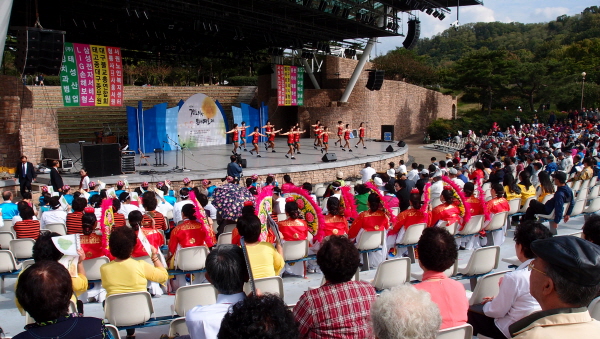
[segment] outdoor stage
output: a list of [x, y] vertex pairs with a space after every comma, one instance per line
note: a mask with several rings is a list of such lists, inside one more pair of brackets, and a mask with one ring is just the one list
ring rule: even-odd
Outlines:
[[[335, 180], [335, 173], [339, 170], [344, 171], [344, 178], [359, 176], [358, 172], [366, 162], [373, 162], [373, 167], [382, 172], [387, 169], [387, 163], [391, 161], [398, 163], [400, 159], [408, 160], [408, 145], [400, 149], [395, 143], [366, 141], [367, 149], [353, 147], [352, 152], [342, 151], [340, 147], [330, 146], [330, 153], [336, 153], [338, 160], [334, 162], [323, 162], [321, 151], [313, 149], [313, 140], [306, 138], [301, 140], [301, 154], [297, 154], [295, 160], [289, 159], [284, 156], [287, 151], [286, 139], [276, 139], [276, 153], [266, 152], [261, 142], [261, 158], [244, 151], [238, 151], [247, 162], [247, 166], [244, 170], [244, 176], [275, 174], [280, 183], [283, 174], [290, 174], [295, 182], [308, 181], [314, 183]], [[135, 155], [136, 173], [90, 178], [94, 181], [100, 180], [110, 185], [114, 184], [119, 180], [127, 179], [131, 183], [139, 183], [144, 181], [153, 182], [163, 181], [167, 179], [173, 182], [180, 182], [183, 178], [187, 177], [193, 180], [208, 179], [217, 185], [226, 175], [226, 168], [232, 154], [232, 144], [203, 147], [185, 151], [185, 166], [188, 171], [174, 171], [176, 155], [176, 151], [168, 151], [164, 153], [164, 162], [167, 166], [155, 167], [155, 153], [148, 153], [150, 166], [139, 166], [139, 155]], [[63, 173], [64, 183], [76, 188], [80, 181], [78, 171], [82, 166], [81, 162], [76, 162], [70, 173]], [[69, 157], [74, 161], [80, 157], [80, 149], [78, 144], [61, 144], [63, 157]], [[49, 182], [49, 174], [39, 174], [37, 182], [44, 183]], [[182, 152], [178, 153], [178, 166], [182, 168]], [[384, 151], [390, 145], [394, 148], [394, 152]], [[351, 139], [351, 146], [356, 143], [358, 139]]]

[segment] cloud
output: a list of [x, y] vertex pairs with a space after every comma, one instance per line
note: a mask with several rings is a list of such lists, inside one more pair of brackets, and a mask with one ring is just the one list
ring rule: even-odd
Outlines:
[[488, 7], [480, 6], [464, 6], [466, 7], [461, 7], [460, 12], [460, 23], [479, 22], [492, 22], [496, 21], [495, 14], [494, 10]]
[[547, 7], [543, 8], [536, 8], [530, 16], [533, 22], [544, 22], [554, 20], [559, 16], [565, 14], [567, 14], [571, 11], [565, 7]]

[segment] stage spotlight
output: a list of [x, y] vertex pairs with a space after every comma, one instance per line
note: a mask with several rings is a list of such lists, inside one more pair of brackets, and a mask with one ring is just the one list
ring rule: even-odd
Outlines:
[[336, 16], [338, 15], [341, 9], [341, 7], [337, 4], [333, 6], [332, 10], [332, 14]]
[[321, 0], [321, 2], [320, 2], [318, 7], [319, 11], [320, 11], [324, 12], [327, 6], [328, 5], [326, 0]]
[[437, 11], [436, 11], [432, 14], [434, 18], [440, 17], [438, 16], [441, 14]]
[[433, 9], [429, 8], [425, 11], [427, 13], [425, 14], [431, 15], [433, 13]]
[[438, 18], [441, 22], [443, 19], [444, 21], [445, 17], [444, 13], [441, 13]]

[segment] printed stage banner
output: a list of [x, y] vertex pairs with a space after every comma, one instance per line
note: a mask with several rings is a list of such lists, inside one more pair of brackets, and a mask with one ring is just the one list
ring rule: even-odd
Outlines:
[[304, 103], [304, 68], [302, 67], [282, 65], [276, 65], [277, 88], [278, 104], [280, 106], [302, 106]]
[[120, 48], [66, 42], [65, 44], [60, 76], [64, 106], [123, 106], [123, 78], [121, 52]]
[[226, 125], [224, 113], [210, 97], [200, 93], [192, 96], [184, 103], [179, 112], [178, 119], [178, 126], [179, 142], [182, 146], [191, 148], [204, 146], [225, 144], [227, 140], [226, 135]]

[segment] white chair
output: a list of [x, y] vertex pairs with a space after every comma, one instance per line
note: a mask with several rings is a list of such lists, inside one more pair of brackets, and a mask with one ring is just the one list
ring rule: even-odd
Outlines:
[[10, 245], [10, 241], [15, 239], [14, 233], [2, 231], [1, 233], [0, 231], [0, 248], [3, 249], [9, 249]]
[[590, 315], [593, 319], [598, 320], [600, 321], [600, 297], [596, 297], [596, 298], [592, 300], [588, 307], [588, 312], [589, 310]]
[[[166, 214], [166, 219], [169, 220], [173, 220], [174, 215], [173, 214], [173, 209], [169, 209]], [[167, 224], [168, 226], [168, 223]]]
[[33, 257], [32, 249], [35, 243], [33, 239], [26, 238], [28, 239], [19, 239], [11, 240], [9, 246], [10, 251], [11, 251], [17, 260], [22, 259], [28, 259]]
[[203, 246], [195, 246], [193, 247], [183, 248], [177, 251], [175, 261], [176, 268], [185, 271], [195, 271], [204, 269], [207, 256], [209, 252], [207, 247]]
[[492, 232], [502, 231], [503, 226], [506, 224], [507, 216], [508, 216], [508, 212], [502, 212], [494, 215], [493, 216], [485, 229], [487, 234], [486, 235], [488, 240], [488, 244], [494, 245], [494, 241], [493, 237]]
[[469, 324], [464, 324], [464, 325], [448, 328], [439, 331], [436, 339], [472, 339], [473, 335], [473, 327]]
[[583, 213], [586, 204], [586, 200], [582, 199], [580, 200], [575, 201], [575, 205], [574, 205], [570, 216], [573, 217], [573, 216], [577, 216]]
[[280, 213], [278, 214], [277, 215], [278, 221], [283, 221], [287, 219], [287, 215], [284, 213]]
[[45, 229], [49, 230], [51, 232], [55, 232], [61, 235], [66, 235], [67, 233], [66, 225], [61, 223], [54, 223], [50, 224], [47, 224], [45, 225]]
[[[255, 279], [255, 285], [258, 291], [259, 289], [261, 293], [269, 293], [279, 295], [281, 299], [284, 299], [284, 294], [283, 281], [280, 276], [275, 276], [271, 277]], [[251, 287], [249, 282], [244, 284], [244, 292], [247, 294], [251, 292]]]
[[359, 251], [363, 251], [363, 265], [361, 270], [364, 271], [369, 270], [369, 266], [368, 253], [365, 251], [372, 251], [377, 249], [381, 250], [381, 248], [384, 242], [384, 231], [370, 231], [368, 232], [363, 232], [358, 243], [357, 247]]
[[438, 206], [442, 203], [440, 199], [438, 198], [434, 198], [430, 203], [432, 207], [432, 209]]
[[21, 264], [17, 264], [12, 252], [8, 250], [0, 250], [0, 294], [5, 294], [5, 276], [1, 274], [2, 273], [12, 273], [17, 271], [22, 268]]
[[510, 208], [509, 212], [508, 210], [508, 215], [510, 216], [519, 212], [520, 208], [520, 204], [521, 200], [520, 198], [515, 198], [508, 201]]
[[317, 188], [315, 194], [316, 197], [318, 198], [322, 198], [326, 191], [326, 187], [322, 186], [322, 187]]
[[374, 279], [371, 283], [376, 290], [380, 290], [389, 289], [396, 286], [401, 285], [409, 281], [410, 277], [410, 268], [411, 264], [409, 258], [397, 258], [383, 261], [378, 267]]
[[463, 229], [457, 232], [457, 235], [462, 236], [472, 236], [478, 234], [481, 230], [483, 226], [484, 215], [473, 215], [463, 228]]
[[3, 223], [4, 227], [9, 228], [11, 228], [13, 225], [12, 219], [3, 219]]
[[547, 194], [544, 198], [542, 202], [542, 204], [544, 204], [548, 201], [554, 197], [554, 194]]
[[[584, 214], [592, 214], [600, 210], [600, 197], [595, 197], [590, 203], [583, 211]], [[596, 187], [600, 187], [600, 186], [596, 186]]]
[[302, 240], [298, 241], [286, 241], [283, 245], [283, 251], [284, 261], [288, 261], [297, 260], [304, 258], [308, 255], [308, 240]]
[[232, 233], [230, 232], [226, 233], [224, 233], [220, 234], [218, 238], [217, 245], [224, 244], [232, 244]]
[[391, 210], [393, 215], [396, 216], [400, 213], [400, 208], [398, 207], [392, 207]]
[[172, 306], [172, 311], [179, 316], [185, 316], [186, 312], [195, 307], [200, 305], [203, 306], [215, 304], [217, 299], [217, 291], [212, 284], [206, 283], [204, 284], [200, 284], [181, 287], [177, 289], [174, 303]]
[[592, 187], [588, 195], [588, 199], [594, 199], [599, 196], [600, 190], [600, 185], [597, 185]]
[[485, 192], [490, 190], [491, 188], [491, 183], [487, 182], [483, 184], [482, 189]]
[[104, 256], [100, 257], [86, 260], [83, 261], [84, 271], [85, 269], [85, 274], [88, 280], [101, 280], [100, 267], [104, 264], [110, 261], [108, 257]]
[[[553, 211], [548, 215], [540, 214], [535, 215], [539, 218], [547, 220], [553, 220], [555, 215], [555, 210], [551, 210]], [[564, 205], [563, 212], [567, 213], [566, 212], [568, 209], [569, 203], [565, 203]], [[545, 199], [547, 197], [546, 195]]]
[[454, 222], [454, 223], [447, 225], [449, 224], [443, 225], [443, 224], [438, 227], [446, 227], [446, 229], [450, 234], [454, 236], [457, 232], [459, 227], [459, 222]]
[[189, 331], [186, 324], [185, 317], [181, 317], [175, 319], [170, 322], [169, 329], [169, 336], [170, 338], [174, 338], [178, 336], [182, 336], [189, 335]]
[[582, 186], [583, 181], [581, 180], [576, 180], [578, 181], [574, 181], [572, 186], [571, 188], [574, 192], [578, 192]]
[[418, 242], [424, 230], [427, 226], [425, 223], [421, 223], [415, 224], [409, 226], [406, 230], [401, 240], [397, 242], [396, 247], [401, 248], [408, 247], [408, 252], [411, 263], [415, 263], [415, 255], [414, 248]]
[[114, 325], [106, 324], [105, 325], [105, 326], [111, 334], [112, 335], [114, 339], [121, 339], [119, 332], [119, 330]]
[[236, 224], [226, 224], [224, 228], [223, 233], [230, 233], [236, 228]]
[[149, 320], [154, 312], [153, 304], [152, 303], [150, 293], [145, 291], [143, 292], [137, 292], [117, 294], [108, 296], [105, 301], [105, 319], [111, 324], [118, 327], [121, 326], [130, 326], [142, 324]]
[[597, 176], [593, 176], [590, 180], [589, 187], [595, 187], [597, 182], [598, 177]]
[[525, 204], [520, 208], [518, 213], [520, 214], [524, 214], [529, 206], [531, 201], [537, 198], [533, 197], [529, 197], [525, 202]]
[[480, 278], [470, 298], [469, 303], [471, 305], [480, 304], [485, 297], [496, 297], [499, 292], [499, 287], [500, 279], [507, 273], [511, 271], [507, 271], [497, 272], [490, 274], [484, 276]]
[[499, 263], [500, 247], [498, 246], [490, 246], [476, 249], [473, 253], [466, 264], [458, 266], [458, 273], [462, 274], [466, 278], [470, 278], [471, 290], [473, 290], [477, 283], [477, 277], [488, 273], [497, 268]]
[[[456, 260], [455, 263], [443, 272], [448, 278], [450, 278], [457, 275], [458, 264], [458, 260]], [[419, 273], [411, 273], [411, 277], [416, 280], [421, 281], [422, 281], [423, 276], [423, 272]]]
[[517, 256], [512, 256], [514, 257], [502, 258], [501, 261], [508, 263], [508, 264], [513, 266], [517, 266], [517, 267], [521, 265], [522, 263], [518, 258]]

